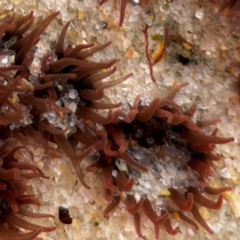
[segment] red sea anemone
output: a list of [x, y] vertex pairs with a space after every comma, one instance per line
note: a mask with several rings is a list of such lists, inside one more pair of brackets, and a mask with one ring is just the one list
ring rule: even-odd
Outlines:
[[[7, 57], [11, 54], [15, 53], [14, 65], [4, 67], [0, 67], [0, 83], [1, 87], [0, 96], [1, 113], [0, 115], [1, 143], [0, 150], [1, 154], [0, 169], [1, 173], [0, 180], [0, 238], [6, 240], [28, 240], [35, 239], [42, 231], [46, 232], [53, 231], [56, 227], [43, 227], [26, 221], [20, 217], [25, 216], [35, 218], [54, 218], [54, 216], [49, 214], [41, 214], [32, 212], [27, 210], [27, 205], [32, 204], [38, 205], [39, 203], [35, 196], [28, 193], [28, 188], [26, 184], [29, 179], [38, 177], [47, 178], [39, 168], [30, 163], [24, 162], [24, 157], [18, 152], [22, 149], [27, 150], [31, 156], [33, 156], [26, 145], [19, 145], [18, 137], [13, 137], [13, 133], [10, 126], [15, 123], [24, 120], [25, 110], [26, 107], [18, 102], [17, 93], [26, 92], [29, 90], [24, 87], [25, 80], [21, 78], [20, 72], [26, 71], [32, 62], [33, 58], [32, 47], [38, 42], [40, 34], [45, 29], [52, 19], [53, 15], [43, 20], [42, 24], [29, 33], [23, 36], [33, 23], [33, 13], [16, 19], [14, 15], [0, 26], [1, 32], [0, 37], [5, 44], [5, 48], [0, 50], [1, 56]], [[17, 40], [7, 47], [13, 37]], [[19, 71], [16, 75], [9, 74], [10, 71]]]
[[[130, 108], [130, 112], [123, 116], [125, 120], [105, 125], [102, 131], [96, 130], [98, 139], [92, 140], [91, 145], [97, 145], [100, 139], [103, 143], [103, 149], [99, 151], [101, 157], [86, 168], [87, 172], [94, 172], [101, 168], [103, 185], [105, 189], [104, 196], [109, 203], [104, 212], [105, 217], [117, 207], [121, 200], [126, 205], [126, 209], [133, 216], [136, 232], [141, 237], [140, 216], [142, 212], [151, 220], [155, 227], [155, 233], [157, 240], [159, 237], [159, 229], [161, 224], [169, 234], [174, 235], [179, 232], [179, 228], [173, 229], [171, 225], [171, 221], [172, 216], [177, 214], [179, 219], [188, 224], [197, 230], [198, 226], [189, 216], [188, 212], [192, 214], [196, 221], [208, 232], [212, 234], [213, 232], [201, 216], [198, 210], [199, 206], [203, 206], [210, 209], [220, 209], [223, 201], [221, 193], [232, 189], [227, 186], [216, 190], [207, 185], [206, 179], [213, 175], [212, 167], [214, 167], [214, 161], [218, 161], [222, 158], [213, 152], [216, 144], [224, 144], [233, 141], [233, 138], [222, 138], [216, 136], [217, 130], [208, 136], [200, 132], [202, 127], [219, 121], [218, 119], [205, 121], [194, 123], [191, 119], [196, 109], [195, 105], [186, 111], [182, 111], [181, 107], [172, 100], [180, 88], [187, 84], [183, 84], [173, 89], [166, 98], [160, 99], [154, 99], [149, 106], [142, 106], [138, 97]], [[145, 182], [151, 189], [151, 183], [156, 184], [163, 181], [164, 171], [168, 171], [168, 168], [162, 168], [166, 164], [172, 165], [171, 171], [180, 171], [184, 178], [189, 180], [181, 184], [181, 180], [177, 183], [168, 183], [162, 184], [162, 187], [167, 188], [168, 196], [172, 203], [156, 205], [156, 198], [150, 200], [146, 192], [137, 187], [141, 184], [140, 180]], [[206, 195], [219, 195], [216, 201], [209, 199]], [[182, 154], [180, 158], [176, 161], [178, 154]], [[160, 194], [157, 199], [165, 198]], [[166, 191], [166, 189], [160, 187], [161, 191]], [[192, 173], [198, 173], [194, 178]], [[136, 198], [136, 192], [139, 197], [139, 199]], [[171, 178], [169, 174], [166, 178]]]
[[[84, 180], [82, 171], [79, 165], [80, 161], [93, 151], [94, 147], [90, 146], [86, 151], [79, 155], [77, 155], [71, 145], [76, 141], [84, 141], [84, 137], [75, 126], [81, 124], [80, 120], [86, 120], [101, 124], [106, 124], [110, 123], [119, 116], [118, 112], [109, 111], [106, 118], [91, 109], [104, 110], [119, 107], [121, 103], [112, 104], [110, 103], [98, 102], [104, 97], [104, 89], [108, 88], [120, 83], [130, 77], [132, 73], [112, 81], [100, 81], [111, 75], [116, 71], [115, 67], [110, 70], [102, 72], [102, 70], [111, 68], [118, 60], [114, 59], [107, 62], [93, 62], [86, 59], [89, 57], [108, 46], [111, 42], [98, 46], [93, 46], [93, 44], [80, 44], [73, 48], [64, 49], [64, 38], [70, 22], [67, 22], [61, 32], [56, 46], [55, 53], [49, 52], [42, 58], [41, 67], [43, 77], [39, 77], [33, 84], [35, 90], [34, 93], [23, 93], [19, 94], [19, 101], [24, 105], [31, 105], [32, 109], [30, 113], [32, 117], [33, 126], [28, 125], [14, 130], [15, 135], [24, 137], [24, 141], [19, 138], [19, 142], [29, 142], [28, 138], [34, 139], [39, 144], [46, 150], [48, 154], [55, 154], [48, 144], [49, 140], [56, 142], [58, 145], [72, 161], [80, 180], [85, 187], [88, 187]], [[54, 87], [53, 83], [58, 80], [58, 84]], [[54, 53], [57, 59], [53, 59]], [[19, 71], [19, 75], [23, 74]], [[68, 138], [66, 137], [67, 132]]]
[[1, 156], [1, 165], [0, 169], [1, 173], [0, 190], [0, 222], [0, 238], [6, 240], [13, 240], [17, 239], [22, 240], [28, 240], [35, 239], [42, 231], [47, 232], [55, 230], [55, 227], [45, 227], [34, 224], [22, 219], [21, 216], [25, 216], [35, 218], [54, 218], [54, 216], [50, 214], [41, 214], [29, 211], [26, 209], [26, 205], [33, 204], [39, 204], [38, 200], [32, 195], [26, 194], [28, 189], [26, 184], [29, 179], [39, 177], [47, 178], [39, 168], [29, 163], [24, 162], [22, 157], [20, 162], [14, 157], [14, 153], [26, 147], [20, 145], [16, 145], [17, 141], [13, 138], [7, 138], [2, 132], [1, 137], [2, 143], [0, 148]]

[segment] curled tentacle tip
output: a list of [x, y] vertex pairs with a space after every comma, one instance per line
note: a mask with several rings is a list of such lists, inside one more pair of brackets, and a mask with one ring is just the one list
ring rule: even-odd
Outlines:
[[199, 230], [199, 226], [196, 225], [195, 228], [196, 232], [197, 231]]
[[119, 150], [120, 154], [121, 153], [125, 152], [126, 148], [127, 147], [120, 147]]
[[12, 203], [11, 208], [13, 211], [14, 212], [18, 212], [18, 208], [19, 210], [18, 205], [14, 204], [13, 205]]
[[213, 176], [213, 171], [211, 169], [207, 169], [205, 172], [206, 175], [209, 176]]
[[41, 175], [39, 176], [45, 179], [50, 179], [50, 177], [49, 176]]
[[171, 233], [170, 231], [169, 234], [171, 235], [175, 235], [179, 233], [180, 229], [179, 227], [174, 228], [176, 229], [172, 229]]
[[189, 85], [189, 82], [185, 82], [181, 84], [178, 86], [182, 88]]
[[58, 16], [56, 15], [58, 15], [62, 12], [60, 11], [56, 11], [51, 14]]
[[113, 202], [113, 197], [112, 196], [108, 196], [104, 198], [106, 199], [105, 200], [110, 203]]
[[114, 63], [120, 62], [122, 60], [120, 59], [116, 59], [112, 60]]
[[108, 46], [112, 44], [112, 41], [110, 41], [105, 44]]

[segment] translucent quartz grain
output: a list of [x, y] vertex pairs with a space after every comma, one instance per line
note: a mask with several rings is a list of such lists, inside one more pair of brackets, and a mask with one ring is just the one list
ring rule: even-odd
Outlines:
[[75, 99], [78, 95], [78, 93], [76, 89], [70, 89], [68, 93], [69, 98], [71, 99]]
[[87, 223], [91, 220], [92, 216], [91, 214], [87, 213], [86, 212], [83, 216], [84, 221]]
[[230, 173], [228, 169], [229, 168], [222, 168], [224, 169], [220, 170], [220, 174], [223, 178], [230, 179], [231, 177]]

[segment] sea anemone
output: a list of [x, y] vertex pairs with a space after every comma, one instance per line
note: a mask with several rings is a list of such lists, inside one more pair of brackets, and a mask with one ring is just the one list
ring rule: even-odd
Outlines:
[[29, 179], [38, 177], [47, 178], [41, 170], [33, 164], [25, 162], [21, 154], [17, 156], [22, 160], [20, 161], [17, 160], [16, 153], [21, 149], [27, 148], [26, 146], [16, 145], [17, 143], [16, 139], [5, 136], [1, 133], [1, 139], [2, 143], [0, 148], [1, 156], [1, 165], [0, 169], [1, 173], [0, 189], [0, 222], [1, 220], [0, 229], [0, 239], [12, 240], [16, 239], [23, 240], [29, 240], [34, 239], [42, 232], [47, 232], [55, 230], [55, 227], [48, 227], [40, 226], [22, 219], [23, 216], [34, 218], [54, 218], [54, 216], [50, 214], [42, 214], [29, 211], [26, 207], [30, 204], [39, 205], [39, 201], [34, 195], [26, 194], [28, 189], [26, 184]]
[[[0, 83], [1, 87], [0, 96], [1, 112], [0, 116], [1, 142], [0, 150], [1, 154], [1, 179], [0, 184], [1, 188], [0, 201], [0, 214], [1, 218], [0, 231], [0, 235], [1, 239], [11, 240], [16, 239], [27, 240], [35, 239], [42, 231], [47, 232], [55, 230], [55, 227], [43, 227], [26, 221], [20, 217], [25, 216], [35, 218], [54, 218], [54, 216], [49, 214], [40, 214], [27, 210], [26, 205], [32, 204], [39, 205], [38, 199], [34, 195], [28, 194], [28, 188], [26, 184], [29, 179], [40, 177], [47, 178], [39, 168], [32, 164], [25, 161], [20, 151], [24, 149], [33, 157], [32, 153], [29, 149], [27, 145], [19, 145], [18, 137], [13, 137], [14, 133], [11, 130], [11, 125], [24, 120], [25, 110], [25, 106], [19, 103], [17, 93], [27, 92], [25, 80], [21, 78], [20, 72], [26, 71], [32, 62], [34, 56], [31, 50], [38, 40], [41, 33], [51, 21], [52, 17], [44, 19], [42, 24], [23, 37], [23, 36], [33, 23], [33, 13], [30, 14], [15, 20], [15, 14], [5, 22], [1, 24], [1, 32], [0, 37], [4, 46], [0, 53], [2, 57], [10, 58], [10, 54], [16, 54], [13, 65], [2, 67], [0, 69]], [[9, 74], [10, 71], [18, 71], [17, 74]]]
[[[133, 74], [128, 74], [115, 80], [102, 82], [102, 80], [110, 76], [116, 71], [115, 67], [107, 71], [101, 71], [110, 68], [119, 60], [115, 59], [105, 62], [93, 62], [86, 59], [111, 44], [110, 42], [99, 46], [93, 46], [93, 44], [80, 44], [73, 48], [64, 49], [64, 40], [66, 32], [70, 22], [66, 22], [59, 36], [56, 46], [55, 53], [50, 52], [43, 56], [41, 64], [42, 76], [33, 83], [34, 93], [24, 93], [18, 94], [19, 102], [23, 104], [32, 106], [30, 113], [32, 117], [32, 125], [25, 126], [14, 130], [15, 136], [20, 136], [19, 141], [23, 143], [28, 142], [27, 138], [33, 139], [45, 149], [48, 154], [55, 156], [56, 154], [48, 145], [49, 140], [57, 143], [58, 145], [73, 162], [76, 171], [80, 180], [85, 187], [88, 187], [84, 180], [82, 172], [79, 165], [80, 161], [93, 151], [94, 147], [90, 146], [86, 151], [79, 155], [77, 155], [71, 145], [76, 138], [79, 141], [84, 141], [84, 136], [76, 126], [81, 126], [81, 121], [85, 120], [100, 124], [108, 124], [118, 117], [120, 113], [109, 111], [106, 118], [91, 109], [102, 110], [120, 107], [121, 103], [111, 104], [112, 103], [97, 102], [104, 97], [104, 89], [114, 86], [128, 79]], [[23, 74], [20, 71], [19, 75]]]
[[[105, 125], [103, 129], [95, 131], [98, 138], [92, 139], [91, 145], [98, 145], [99, 137], [103, 143], [103, 149], [99, 151], [100, 156], [99, 160], [95, 161], [86, 168], [86, 172], [94, 172], [101, 169], [104, 188], [104, 197], [109, 203], [104, 212], [105, 218], [117, 207], [121, 200], [126, 205], [126, 209], [133, 217], [136, 231], [138, 235], [142, 237], [140, 223], [140, 213], [144, 212], [154, 225], [156, 238], [159, 239], [159, 228], [161, 224], [169, 234], [174, 235], [179, 232], [179, 228], [172, 228], [170, 219], [174, 216], [198, 230], [198, 226], [189, 216], [190, 212], [197, 222], [209, 233], [214, 234], [198, 211], [199, 205], [211, 209], [220, 209], [223, 201], [222, 193], [232, 189], [228, 186], [216, 189], [207, 185], [206, 179], [213, 175], [214, 161], [219, 161], [222, 157], [213, 153], [216, 144], [224, 144], [233, 141], [233, 138], [224, 138], [216, 136], [217, 128], [209, 136], [200, 132], [202, 127], [216, 123], [220, 119], [201, 121], [194, 123], [191, 119], [196, 109], [195, 104], [185, 111], [172, 100], [179, 90], [186, 85], [186, 83], [174, 88], [164, 99], [153, 99], [149, 106], [142, 106], [138, 96], [134, 102], [129, 113], [125, 114], [125, 120]], [[218, 195], [216, 202], [210, 199], [207, 195]], [[155, 191], [163, 193], [156, 196]], [[156, 203], [160, 199], [161, 204]]]
[[[112, 113], [111, 110], [106, 118], [90, 109], [109, 109], [119, 107], [121, 103], [113, 104], [100, 102], [96, 102], [104, 97], [104, 88], [108, 88], [120, 83], [130, 77], [133, 74], [129, 74], [113, 81], [103, 82], [101, 80], [111, 75], [116, 71], [115, 67], [108, 71], [98, 73], [100, 71], [111, 67], [119, 60], [115, 59], [105, 62], [96, 63], [86, 60], [86, 58], [108, 46], [111, 42], [98, 46], [93, 46], [93, 44], [80, 44], [73, 48], [64, 49], [64, 38], [70, 22], [66, 23], [61, 32], [56, 45], [55, 53], [56, 59], [53, 58], [54, 52], [47, 53], [42, 59], [42, 77], [37, 78], [32, 84], [28, 81], [30, 76], [28, 68], [32, 63], [34, 56], [31, 50], [39, 40], [39, 36], [53, 19], [60, 12], [54, 12], [46, 18], [40, 24], [24, 37], [22, 36], [30, 27], [34, 18], [32, 11], [31, 13], [14, 21], [14, 15], [2, 25], [6, 31], [2, 33], [5, 44], [14, 36], [18, 40], [8, 48], [15, 50], [16, 54], [14, 63], [17, 64], [2, 69], [2, 71], [19, 70], [13, 78], [1, 72], [1, 76], [12, 83], [7, 91], [3, 94], [2, 103], [9, 101], [8, 98], [13, 92], [18, 93], [16, 98], [18, 102], [16, 106], [10, 106], [18, 113], [10, 115], [9, 111], [3, 114], [7, 125], [11, 124], [12, 134], [18, 139], [20, 143], [30, 145], [37, 147], [42, 146], [50, 156], [56, 156], [56, 152], [48, 145], [48, 139], [56, 142], [73, 162], [77, 173], [83, 185], [87, 186], [83, 179], [83, 175], [79, 166], [79, 161], [85, 157], [93, 150], [92, 146], [79, 156], [75, 153], [65, 135], [68, 130], [68, 136], [76, 131], [76, 120], [79, 119], [91, 121], [95, 123], [105, 124], [110, 123], [118, 116], [118, 112]], [[61, 85], [54, 86], [53, 83], [58, 80], [66, 88], [63, 90], [69, 90], [67, 100], [64, 92], [60, 94], [60, 90]], [[31, 109], [27, 112], [28, 120], [23, 123], [22, 119], [28, 105]], [[69, 126], [64, 123], [74, 123], [68, 117], [76, 119], [74, 125], [69, 131]], [[60, 119], [60, 122], [50, 118], [57, 117], [56, 113]], [[17, 87], [21, 81], [23, 88]], [[8, 89], [4, 85], [3, 90]], [[69, 104], [70, 99], [74, 100]], [[56, 104], [57, 99], [60, 103]]]

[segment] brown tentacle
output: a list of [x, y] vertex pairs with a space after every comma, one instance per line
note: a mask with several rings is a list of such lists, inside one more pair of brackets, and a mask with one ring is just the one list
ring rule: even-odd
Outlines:
[[215, 144], [211, 143], [206, 144], [202, 143], [188, 143], [188, 145], [189, 149], [195, 152], [210, 152], [214, 150], [216, 146]]
[[114, 129], [111, 135], [112, 135], [113, 138], [115, 143], [116, 143], [119, 148], [119, 152], [123, 152], [128, 148], [128, 144], [126, 140], [125, 139], [125, 138], [122, 128], [117, 126], [114, 126]]
[[165, 118], [167, 119], [167, 123], [171, 123], [171, 122], [173, 118], [172, 113], [166, 110], [160, 108], [156, 109], [156, 110], [153, 115], [155, 117], [161, 118], [165, 119]]
[[40, 175], [44, 176], [44, 174], [38, 167], [33, 165], [34, 164], [23, 162], [16, 162], [13, 161], [5, 163], [5, 165], [6, 169], [11, 168], [17, 168], [21, 170], [32, 170], [35, 174], [39, 176]]
[[220, 120], [222, 119], [219, 118], [215, 119], [207, 120], [197, 121], [196, 125], [197, 123], [197, 126], [202, 127], [203, 127], [215, 124], [222, 121]]
[[22, 27], [15, 31], [12, 35], [12, 36], [16, 35], [14, 36], [21, 36], [29, 30], [33, 23], [35, 19], [35, 17], [33, 16], [31, 16], [28, 21], [25, 25], [25, 26]]
[[94, 46], [94, 43], [91, 43], [87, 44], [80, 44], [73, 48], [74, 49], [69, 49], [68, 51], [64, 53], [64, 57], [67, 58], [76, 58], [80, 51], [86, 48], [90, 48], [90, 47]]
[[174, 229], [173, 229], [169, 218], [168, 218], [164, 221], [163, 225], [165, 229], [169, 235], [175, 235], [180, 231], [179, 227], [177, 227]]
[[49, 52], [47, 53], [42, 57], [41, 64], [41, 70], [44, 72], [48, 72], [49, 70], [48, 58], [51, 56], [53, 56], [54, 53], [53, 52]]
[[96, 169], [100, 169], [104, 168], [104, 165], [102, 161], [100, 160], [98, 160], [94, 162], [86, 167], [86, 171], [89, 172], [94, 172], [98, 170]]
[[214, 161], [219, 161], [221, 159], [221, 155], [219, 154], [215, 154], [210, 152], [208, 153], [204, 153], [204, 158], [202, 159], [208, 159]]
[[113, 117], [110, 111], [110, 114], [106, 118], [100, 115], [95, 112], [92, 111], [86, 107], [81, 105], [79, 105], [76, 111], [76, 113], [80, 118], [87, 119], [91, 121], [93, 121], [100, 124], [104, 124], [103, 125], [111, 123]]
[[124, 203], [126, 206], [127, 210], [130, 214], [134, 214], [139, 211], [140, 207], [141, 208], [144, 201], [144, 200], [142, 197], [137, 204], [133, 196], [131, 195], [127, 195], [127, 197], [124, 202]]
[[192, 220], [186, 216], [182, 213], [178, 211], [177, 213], [179, 214], [181, 220], [185, 222], [191, 226], [196, 230], [199, 230], [199, 228], [197, 224]]
[[95, 53], [102, 50], [107, 47], [112, 43], [110, 42], [108, 42], [104, 44], [98, 46], [92, 47], [88, 49], [81, 51], [77, 56], [78, 59], [84, 59], [88, 57], [93, 55]]
[[107, 156], [116, 157], [117, 157], [118, 153], [118, 151], [114, 151], [111, 149], [112, 145], [112, 141], [108, 136], [106, 132], [102, 132], [102, 133], [98, 135], [101, 135], [103, 143], [104, 143], [103, 148], [103, 149]]
[[[7, 40], [14, 36], [19, 36], [23, 35], [24, 32], [25, 34], [25, 30], [23, 33], [22, 31], [22, 34], [18, 34], [19, 31], [23, 28], [25, 28], [26, 25], [28, 25], [28, 23], [33, 17], [33, 11], [31, 11], [30, 14], [29, 14], [25, 16], [20, 17], [11, 23], [14, 25], [14, 28], [8, 29], [5, 31], [6, 36], [5, 34], [4, 39], [5, 40]], [[23, 27], [22, 26], [25, 24], [25, 26]], [[28, 30], [27, 28], [26, 30]]]
[[223, 138], [210, 135], [211, 136], [204, 135], [191, 130], [186, 128], [185, 127], [182, 131], [182, 136], [186, 141], [196, 143], [208, 143], [223, 144], [228, 143], [234, 140], [235, 139], [231, 137], [227, 138]]
[[93, 146], [94, 146], [96, 151], [97, 150], [103, 149], [104, 145], [105, 144], [103, 140], [102, 141], [95, 136], [91, 133], [89, 135], [90, 129], [89, 131], [87, 130], [84, 131], [80, 129], [77, 129], [77, 130], [72, 136], [77, 140], [82, 143], [86, 146], [88, 147], [92, 145]]
[[199, 212], [198, 209], [194, 203], [191, 210], [191, 211], [193, 215], [198, 222], [209, 234], [213, 234], [213, 232], [202, 217]]
[[193, 122], [191, 119], [189, 119], [187, 120], [181, 124], [187, 128], [187, 129], [195, 131], [199, 133], [201, 132], [201, 128], [200, 128], [194, 123]]
[[49, 66], [49, 71], [52, 73], [57, 73], [63, 70], [64, 68], [72, 66], [73, 67], [77, 66], [81, 66], [83, 63], [83, 61], [77, 59], [71, 58], [64, 58], [60, 59], [56, 61], [50, 63]]
[[209, 167], [209, 166], [205, 164], [201, 161], [197, 159], [193, 159], [189, 161], [188, 164], [191, 168], [199, 173], [202, 177], [206, 177], [213, 176], [213, 172]]
[[69, 142], [64, 135], [58, 134], [54, 134], [54, 138], [59, 147], [65, 152], [67, 156], [71, 159], [78, 176], [79, 179], [83, 186], [88, 189], [90, 188], [87, 184], [84, 179], [84, 176], [81, 168], [79, 164], [79, 162], [91, 153], [94, 149], [94, 148], [95, 147], [91, 146], [81, 154], [77, 155], [72, 148], [72, 147]]
[[55, 74], [46, 74], [42, 79], [45, 83], [46, 81], [46, 83], [55, 81], [61, 79], [75, 78], [78, 76], [74, 73], [57, 73]]
[[9, 86], [5, 92], [0, 96], [0, 107], [2, 107], [5, 102], [6, 101], [9, 96], [10, 98], [10, 96], [18, 84], [20, 79], [21, 78], [17, 77], [11, 86]]
[[70, 24], [70, 21], [68, 21], [64, 26], [61, 31], [59, 36], [58, 39], [56, 46], [55, 53], [58, 57], [58, 58], [62, 58], [64, 55], [64, 41], [67, 30]]
[[79, 92], [79, 96], [84, 99], [87, 100], [95, 101], [103, 98], [104, 94], [104, 92], [102, 88], [100, 88], [96, 90], [88, 89], [80, 89]]
[[181, 114], [172, 114], [172, 122], [171, 120], [170, 125], [178, 125], [182, 124], [186, 121], [189, 120], [189, 117], [185, 115]]
[[47, 217], [51, 218], [55, 218], [53, 215], [49, 214], [43, 214], [29, 211], [25, 209], [20, 207], [17, 213], [18, 214], [29, 217], [36, 218], [49, 218]]
[[131, 191], [132, 188], [134, 184], [134, 180], [130, 179], [128, 179], [125, 173], [121, 171], [119, 171], [117, 175], [114, 179], [116, 183], [117, 186], [122, 190], [127, 192]]
[[35, 40], [37, 37], [37, 31], [32, 31], [32, 32], [29, 36], [27, 40], [27, 43], [24, 44], [20, 51], [16, 54], [15, 59], [15, 64], [17, 64], [21, 65], [21, 64], [24, 60], [26, 56], [26, 55], [31, 49], [34, 45]]
[[229, 186], [218, 188], [213, 188], [209, 186], [206, 186], [206, 188], [205, 186], [203, 190], [205, 190], [203, 191], [210, 195], [218, 195], [227, 191], [231, 191], [232, 189], [232, 187], [227, 187]]
[[114, 211], [117, 207], [119, 204], [121, 199], [120, 196], [116, 196], [112, 199], [114, 200], [108, 204], [108, 205], [103, 212], [104, 217], [106, 218], [110, 212]]
[[159, 99], [153, 99], [149, 106], [145, 107], [142, 111], [141, 109], [140, 112], [136, 115], [136, 119], [141, 120], [139, 121], [145, 122], [152, 118], [152, 117], [154, 114], [157, 108], [159, 107], [160, 101]]
[[[114, 59], [113, 60], [107, 61], [106, 62], [92, 63], [88, 62], [70, 71], [77, 74], [77, 77], [74, 79], [71, 80], [76, 81], [80, 80], [85, 77], [91, 74], [93, 74], [103, 69], [109, 68], [119, 60]], [[96, 82], [95, 84], [97, 84]]]
[[113, 184], [113, 176], [112, 178], [113, 165], [112, 163], [108, 163], [103, 167], [102, 171], [103, 177], [103, 183], [105, 187], [109, 189], [113, 192], [118, 192], [118, 187], [114, 185]]
[[96, 82], [100, 81], [110, 76], [115, 72], [117, 68], [115, 67], [110, 70], [102, 73], [99, 73], [93, 74], [87, 77], [82, 80], [84, 84], [85, 83], [88, 84], [92, 84]]
[[181, 210], [186, 211], [190, 211], [192, 207], [193, 203], [193, 197], [192, 193], [188, 193], [187, 198], [187, 200], [186, 200], [184, 195], [180, 193], [181, 192], [175, 189], [171, 189], [169, 190], [171, 194], [170, 197], [173, 201]]
[[120, 13], [119, 26], [123, 26], [122, 25], [124, 21], [126, 6], [128, 1], [126, 0], [122, 0], [121, 2]]
[[111, 104], [113, 103], [105, 103], [92, 101], [88, 101], [86, 104], [86, 106], [90, 108], [101, 109], [106, 109], [117, 108], [117, 107], [121, 106], [121, 103]]
[[221, 208], [223, 201], [223, 197], [221, 194], [219, 197], [217, 201], [218, 202], [215, 202], [209, 199], [204, 196], [203, 196], [201, 192], [195, 188], [190, 189], [190, 192], [192, 192], [194, 197], [194, 201], [199, 204], [203, 206], [211, 209], [215, 209], [216, 210]]
[[39, 121], [37, 124], [37, 126], [41, 129], [49, 132], [53, 134], [65, 134], [68, 130], [69, 128], [68, 127], [63, 130], [57, 129], [51, 126], [48, 126], [48, 125], [44, 123]]
[[45, 30], [51, 22], [51, 21], [61, 12], [58, 11], [54, 12], [48, 16], [39, 24], [37, 28], [38, 28], [38, 36], [40, 36]]
[[4, 240], [29, 240], [36, 239], [36, 238], [42, 231], [42, 229], [41, 228], [35, 229], [33, 231], [26, 233], [17, 233], [4, 226], [2, 223], [0, 226], [0, 235], [2, 235], [4, 236]]
[[175, 96], [181, 89], [189, 84], [190, 83], [186, 82], [184, 83], [183, 83], [172, 89], [165, 98], [165, 99], [172, 100], [173, 100]]
[[14, 168], [7, 170], [1, 167], [0, 166], [0, 171], [1, 179], [4, 180], [18, 180], [20, 177], [20, 170], [16, 168]]
[[17, 71], [15, 70], [20, 71], [24, 70], [24, 67], [20, 65], [12, 65], [10, 66], [4, 66], [0, 67], [0, 72]]
[[24, 60], [22, 61], [21, 66], [25, 67], [24, 68], [24, 69], [28, 69], [29, 67], [32, 63], [34, 59], [34, 54], [30, 52], [28, 53], [27, 53]]
[[189, 108], [190, 109], [188, 109], [182, 113], [190, 117], [194, 117], [193, 116], [197, 109], [197, 105], [196, 104], [192, 104]]
[[8, 213], [4, 214], [4, 218], [7, 219], [5, 220], [15, 225], [28, 230], [42, 229], [45, 232], [50, 232], [55, 230], [55, 227], [45, 227], [36, 225], [32, 223], [28, 222], [21, 218], [20, 218], [16, 215], [10, 212], [11, 213]]
[[142, 237], [141, 229], [140, 218], [140, 214], [137, 212], [133, 214], [134, 224], [136, 233], [137, 233], [139, 237]]
[[36, 82], [34, 85], [34, 89], [37, 90], [42, 90], [47, 88], [53, 86], [53, 82], [49, 82], [41, 84], [42, 83]]
[[164, 214], [163, 216], [158, 216], [154, 210], [151, 203], [148, 199], [146, 199], [143, 201], [142, 208], [143, 210], [146, 215], [154, 224], [159, 225], [163, 223], [169, 216], [168, 214]]
[[121, 153], [120, 152], [117, 156], [117, 158], [123, 159], [125, 162], [131, 166], [135, 167], [145, 172], [149, 171], [148, 170], [148, 168], [143, 165], [139, 163], [130, 156], [125, 152]]
[[115, 80], [103, 82], [97, 82], [93, 84], [91, 84], [93, 88], [94, 89], [103, 88], [107, 88], [117, 85], [126, 80], [134, 74], [131, 73], [129, 74], [128, 74]]
[[18, 203], [17, 203], [13, 194], [9, 189], [7, 189], [3, 191], [0, 191], [1, 196], [5, 198], [6, 202], [7, 201], [13, 212], [18, 212]]

